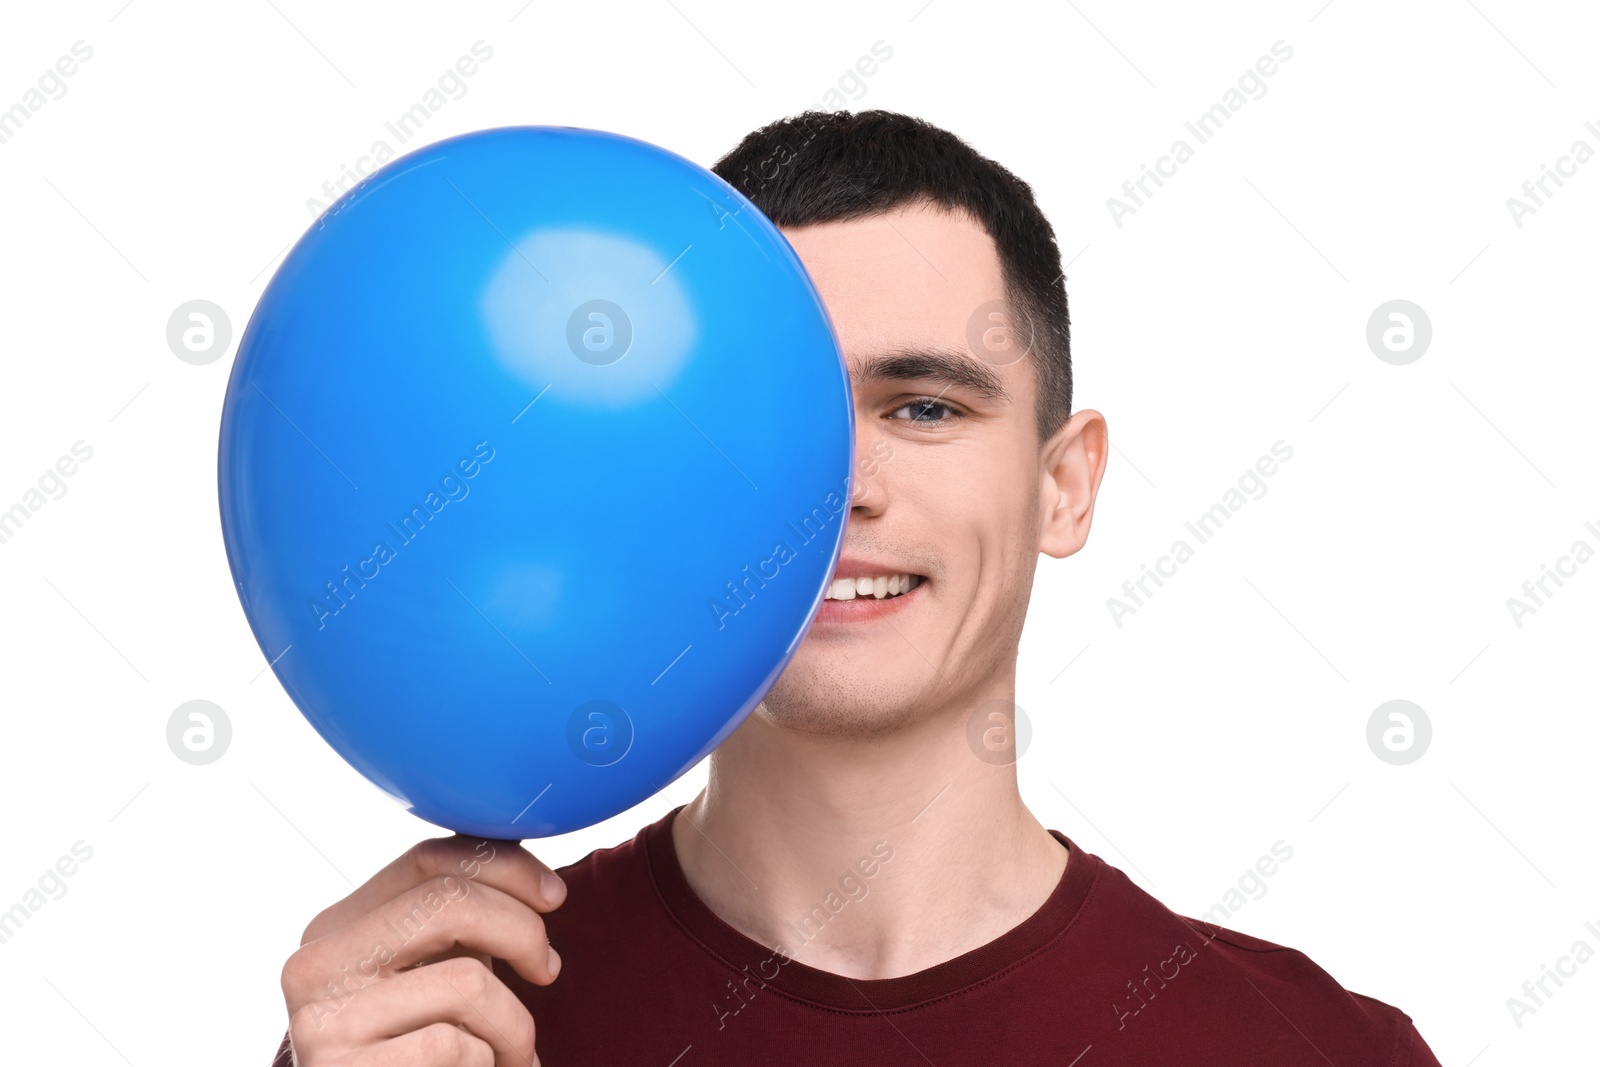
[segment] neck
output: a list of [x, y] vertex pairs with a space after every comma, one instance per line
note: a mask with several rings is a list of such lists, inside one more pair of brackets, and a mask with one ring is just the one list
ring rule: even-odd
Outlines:
[[1014, 764], [979, 760], [969, 746], [964, 714], [926, 721], [881, 738], [840, 740], [782, 729], [760, 708], [713, 754], [707, 788], [682, 810], [672, 826], [675, 849], [690, 886], [715, 914], [746, 936], [807, 965], [851, 978], [888, 978], [910, 974], [977, 948], [1022, 922], [1042, 905], [1061, 880], [1068, 854], [1028, 810], [1019, 794]]

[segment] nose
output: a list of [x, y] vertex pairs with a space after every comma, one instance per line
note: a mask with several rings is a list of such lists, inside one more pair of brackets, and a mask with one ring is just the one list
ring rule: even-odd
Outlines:
[[852, 492], [850, 514], [851, 518], [864, 518], [881, 514], [886, 506], [888, 498], [885, 469], [886, 457], [892, 456], [892, 451], [872, 424], [862, 425], [858, 420], [858, 426], [851, 481]]

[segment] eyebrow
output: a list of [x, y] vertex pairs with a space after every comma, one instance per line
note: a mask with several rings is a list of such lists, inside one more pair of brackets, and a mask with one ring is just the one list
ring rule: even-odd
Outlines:
[[964, 388], [985, 399], [1009, 403], [1011, 396], [999, 374], [990, 367], [956, 350], [936, 347], [906, 346], [884, 351], [866, 358], [858, 363], [856, 374], [862, 384], [872, 384], [890, 381], [929, 381], [941, 383], [947, 388]]

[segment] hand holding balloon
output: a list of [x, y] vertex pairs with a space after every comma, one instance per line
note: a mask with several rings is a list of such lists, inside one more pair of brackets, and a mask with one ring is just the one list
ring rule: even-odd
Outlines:
[[555, 909], [565, 900], [566, 888], [555, 873], [514, 843], [454, 837], [422, 841], [342, 900], [320, 913], [305, 930], [300, 948], [284, 964], [281, 983], [290, 1020], [289, 1033], [298, 1067], [326, 1064], [493, 1063], [498, 1067], [524, 1067], [534, 1060], [535, 1023], [527, 1009], [491, 969], [491, 959], [503, 959], [529, 982], [547, 986], [559, 973], [560, 958], [547, 941], [542, 915]]

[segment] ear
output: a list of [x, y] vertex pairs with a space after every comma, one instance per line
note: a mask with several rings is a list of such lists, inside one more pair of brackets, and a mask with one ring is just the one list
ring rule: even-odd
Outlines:
[[1085, 409], [1074, 413], [1041, 449], [1040, 502], [1042, 519], [1039, 551], [1054, 558], [1063, 558], [1077, 552], [1087, 542], [1096, 496], [1107, 462], [1108, 437], [1106, 420], [1097, 410]]

